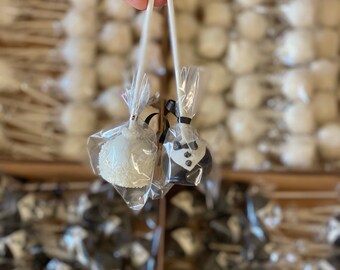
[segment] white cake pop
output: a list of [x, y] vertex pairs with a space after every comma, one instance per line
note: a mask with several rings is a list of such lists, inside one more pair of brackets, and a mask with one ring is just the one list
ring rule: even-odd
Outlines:
[[293, 101], [300, 100], [306, 103], [310, 101], [312, 97], [315, 90], [315, 86], [314, 77], [312, 72], [306, 69], [291, 69], [283, 74], [281, 81], [281, 89], [284, 96], [289, 99]]
[[222, 93], [227, 90], [230, 86], [232, 81], [232, 77], [230, 73], [226, 68], [224, 65], [219, 62], [212, 62], [205, 65], [206, 70], [207, 74], [209, 77], [207, 87], [207, 91], [212, 94], [218, 94]]
[[92, 9], [96, 8], [98, 1], [99, 0], [70, 0], [71, 4], [75, 7], [81, 10], [85, 10]]
[[[179, 56], [181, 60], [181, 65], [184, 66], [190, 66], [197, 65], [199, 61], [199, 59], [198, 55], [197, 55], [193, 44], [192, 43], [182, 42], [178, 44], [178, 46]], [[173, 69], [173, 57], [169, 55], [167, 62], [167, 64], [169, 69]]]
[[[164, 25], [165, 21], [164, 20], [164, 16], [158, 12], [154, 12], [151, 16], [151, 20], [152, 22], [150, 26], [149, 33], [150, 39], [157, 40], [161, 40], [163, 36], [164, 32]], [[138, 14], [133, 23], [133, 29], [135, 33], [138, 37], [141, 35], [144, 19], [145, 13], [142, 12]]]
[[328, 27], [336, 27], [340, 25], [340, 11], [339, 13], [340, 7], [340, 1], [338, 0], [320, 0], [319, 3], [318, 16], [318, 20], [321, 25]]
[[197, 48], [197, 52], [203, 57], [210, 59], [217, 59], [223, 56], [228, 46], [229, 39], [227, 33], [224, 28], [218, 27], [205, 27], [200, 30], [198, 40]]
[[313, 0], [291, 0], [286, 3], [280, 5], [280, 10], [290, 26], [299, 28], [302, 27], [311, 27], [315, 26], [317, 10], [317, 1]]
[[268, 28], [268, 23], [265, 16], [260, 14], [259, 13], [252, 10], [246, 10], [242, 12], [241, 12], [237, 18], [237, 29], [241, 36], [244, 38], [255, 41], [259, 41], [263, 39], [265, 36], [267, 32]]
[[330, 92], [331, 93], [325, 92], [320, 92], [315, 94], [313, 98], [312, 103], [314, 111], [315, 118], [318, 124], [322, 125], [334, 121], [338, 118], [338, 103], [335, 94]]
[[336, 160], [340, 159], [340, 124], [336, 122], [332, 123], [330, 123], [324, 126], [319, 130], [317, 136], [318, 144], [319, 150], [320, 148], [321, 156], [326, 160]]
[[301, 103], [297, 103], [290, 105], [284, 112], [283, 119], [286, 125], [288, 130], [292, 133], [297, 134], [310, 134], [314, 132], [316, 125], [313, 109], [314, 108], [310, 105]]
[[117, 22], [107, 22], [104, 26], [99, 35], [99, 47], [104, 51], [109, 53], [120, 54], [125, 54], [131, 50], [133, 42], [132, 31], [130, 27], [127, 23]]
[[122, 57], [116, 55], [104, 54], [100, 54], [97, 60], [96, 67], [98, 79], [98, 82], [101, 87], [105, 88], [122, 83], [124, 72], [127, 65], [125, 61]]
[[313, 60], [316, 55], [314, 37], [313, 33], [311, 31], [302, 29], [296, 30], [290, 30], [284, 33], [282, 40], [280, 40], [276, 53], [280, 61], [284, 64], [290, 66], [294, 65], [305, 64]]
[[232, 157], [232, 145], [225, 129], [225, 127], [221, 126], [216, 126], [216, 127], [209, 129], [202, 130], [200, 133], [201, 138], [206, 141], [212, 154], [214, 158], [214, 163], [219, 164], [224, 164], [231, 161]]
[[340, 37], [339, 33], [334, 30], [325, 28], [324, 29], [320, 29], [316, 31], [315, 35], [316, 43], [316, 47], [317, 55], [321, 58], [335, 59], [339, 56], [340, 46]]
[[235, 161], [233, 165], [233, 168], [237, 170], [248, 170], [252, 171], [261, 170], [267, 167], [267, 164], [265, 156], [253, 146], [248, 146], [240, 148], [236, 151], [235, 156]]
[[197, 116], [195, 118], [195, 122], [199, 128], [205, 128], [210, 127], [216, 125], [224, 120], [227, 115], [227, 106], [223, 98], [223, 96], [219, 95], [205, 95], [202, 99]]
[[91, 100], [96, 94], [97, 90], [96, 71], [92, 68], [70, 68], [64, 73], [58, 83], [59, 88], [62, 92], [63, 96], [70, 100], [77, 101], [84, 101]]
[[110, 117], [117, 121], [124, 121], [128, 120], [129, 115], [129, 111], [127, 105], [123, 99], [122, 96], [124, 92], [123, 91], [121, 87], [111, 87], [106, 90], [98, 97], [97, 101], [97, 105], [100, 106], [103, 111]]
[[83, 39], [75, 38], [69, 37], [71, 38], [67, 38], [60, 48], [60, 54], [67, 64], [71, 66], [89, 66], [93, 64], [96, 56], [96, 41], [92, 39]]
[[135, 14], [135, 9], [128, 4], [123, 0], [104, 0], [101, 5], [101, 8], [104, 13], [109, 17], [116, 20], [129, 20], [133, 18]]
[[233, 140], [238, 144], [244, 145], [249, 144], [256, 142], [259, 138], [263, 136], [269, 125], [255, 112], [250, 110], [232, 110], [226, 122], [230, 132]]
[[228, 28], [232, 25], [233, 15], [232, 10], [230, 4], [223, 2], [210, 2], [212, 3], [207, 3], [204, 7], [203, 11], [204, 13], [204, 17], [203, 21], [205, 25], [212, 26], [218, 26], [226, 28]]
[[237, 4], [238, 2], [241, 6], [246, 8], [255, 6], [263, 3], [264, 2], [266, 1], [264, 0], [237, 0]]
[[268, 92], [263, 85], [259, 76], [255, 75], [248, 75], [246, 76], [241, 76], [236, 79], [232, 88], [232, 93], [233, 101], [236, 107], [243, 109], [256, 109], [261, 105], [268, 94]]
[[174, 5], [175, 7], [178, 11], [189, 12], [193, 13], [194, 12], [197, 10], [199, 2], [199, 0], [182, 0], [180, 1], [174, 1]]
[[76, 161], [80, 162], [85, 161], [88, 159], [87, 147], [86, 148], [87, 142], [87, 137], [71, 136], [65, 136], [61, 142], [60, 146], [58, 146], [59, 153], [58, 153], [61, 158], [71, 161]]
[[238, 75], [250, 73], [255, 71], [260, 62], [261, 58], [259, 48], [253, 43], [243, 39], [244, 40], [231, 41], [229, 45], [228, 53], [225, 60], [227, 65], [231, 71]]
[[337, 63], [326, 60], [319, 60], [314, 62], [313, 62], [310, 67], [311, 71], [313, 72], [316, 89], [320, 91], [335, 91], [338, 83], [338, 77], [339, 67]]
[[179, 41], [188, 42], [192, 41], [196, 36], [198, 32], [199, 28], [198, 22], [196, 18], [193, 16], [189, 14], [185, 13], [179, 13], [176, 17], [176, 22], [177, 36]]

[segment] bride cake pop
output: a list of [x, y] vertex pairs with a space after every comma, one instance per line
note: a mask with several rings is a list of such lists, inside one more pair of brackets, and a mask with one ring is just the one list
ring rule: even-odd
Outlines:
[[241, 12], [237, 18], [237, 26], [236, 26], [238, 31], [243, 38], [248, 39], [254, 41], [258, 41], [262, 40], [265, 36], [267, 32], [268, 28], [268, 23], [265, 16], [260, 14], [260, 13], [250, 10], [246, 10], [242, 12]]
[[319, 2], [318, 17], [318, 22], [322, 25], [326, 27], [336, 27], [340, 25], [340, 12], [339, 14], [340, 6], [340, 1], [338, 0], [325, 0], [321, 1], [317, 1]]
[[326, 160], [336, 160], [340, 159], [340, 125], [335, 122], [324, 125], [318, 132], [317, 135], [318, 146], [320, 150], [322, 158]]
[[322, 91], [335, 91], [338, 83], [338, 79], [339, 65], [335, 62], [334, 62], [327, 60], [317, 60], [310, 65], [310, 69], [313, 74], [314, 78], [315, 85], [317, 90]]
[[334, 30], [325, 28], [326, 29], [320, 29], [315, 32], [316, 51], [319, 58], [333, 59], [337, 59], [340, 49], [340, 38], [338, 33]]
[[280, 5], [279, 9], [282, 13], [285, 19], [286, 19], [290, 26], [299, 28], [306, 27], [311, 27], [315, 26], [316, 20], [316, 16], [318, 11], [317, 8], [318, 8], [317, 1], [313, 0], [291, 0], [286, 3]]
[[196, 36], [199, 30], [199, 27], [197, 19], [189, 14], [183, 13], [179, 13], [176, 17], [177, 36], [179, 41], [188, 42], [192, 41]]
[[223, 28], [214, 26], [210, 26], [212, 27], [205, 27], [200, 30], [198, 40], [197, 48], [197, 52], [203, 57], [210, 59], [217, 59], [224, 55], [225, 52], [227, 48], [229, 39], [227, 33]]
[[232, 81], [232, 77], [230, 73], [223, 64], [222, 64], [218, 62], [213, 62], [206, 64], [204, 67], [207, 71], [209, 78], [207, 86], [207, 91], [211, 94], [218, 94], [222, 93], [227, 90], [230, 86]]
[[98, 78], [98, 82], [101, 87], [105, 88], [122, 83], [123, 77], [124, 72], [127, 65], [126, 61], [121, 57], [116, 55], [104, 54], [102, 54], [98, 56], [98, 57], [96, 65], [97, 74]]
[[126, 3], [126, 1], [122, 0], [114, 0], [116, 1], [108, 0], [103, 0], [101, 6], [101, 10], [109, 17], [116, 20], [129, 20], [133, 18], [135, 14], [135, 9]]
[[230, 28], [233, 18], [232, 9], [230, 4], [223, 2], [210, 2], [212, 3], [207, 3], [204, 7], [203, 11], [204, 13], [204, 17], [203, 21], [205, 25], [212, 26], [218, 26], [226, 28]]
[[323, 92], [319, 92], [318, 94], [317, 92], [313, 98], [312, 103], [315, 118], [316, 122], [320, 125], [323, 125], [336, 120], [338, 117], [338, 105], [336, 97], [334, 93]]

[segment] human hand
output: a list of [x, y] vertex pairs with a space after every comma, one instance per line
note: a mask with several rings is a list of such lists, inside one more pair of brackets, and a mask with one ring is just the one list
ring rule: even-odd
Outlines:
[[[142, 10], [146, 9], [148, 1], [149, 0], [126, 0], [126, 2], [137, 9]], [[168, 0], [155, 0], [155, 7], [161, 7], [165, 5], [167, 1]]]

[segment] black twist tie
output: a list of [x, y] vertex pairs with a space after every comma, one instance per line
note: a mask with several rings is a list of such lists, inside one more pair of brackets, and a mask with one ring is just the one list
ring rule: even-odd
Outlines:
[[191, 118], [187, 117], [178, 117], [178, 123], [181, 123], [190, 125], [192, 120]]

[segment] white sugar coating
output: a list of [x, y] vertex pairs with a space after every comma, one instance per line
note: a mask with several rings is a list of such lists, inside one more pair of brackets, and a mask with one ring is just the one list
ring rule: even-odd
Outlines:
[[228, 46], [229, 38], [226, 30], [220, 27], [205, 27], [200, 30], [198, 40], [197, 48], [197, 52], [203, 57], [210, 59], [217, 59], [223, 56]]
[[87, 142], [87, 137], [69, 136], [65, 136], [60, 146], [60, 151], [59, 155], [63, 158], [72, 161], [76, 161], [81, 162], [87, 160], [88, 156], [87, 151], [87, 146], [86, 148]]
[[63, 96], [70, 100], [77, 101], [84, 101], [91, 100], [96, 94], [97, 86], [96, 75], [96, 71], [92, 68], [88, 68], [84, 67], [82, 68], [69, 68], [63, 75], [59, 81], [59, 87], [63, 94]]
[[176, 10], [186, 12], [190, 12], [192, 13], [196, 11], [198, 7], [199, 1], [200, 0], [183, 0], [179, 1], [174, 1], [174, 5], [176, 9]]
[[0, 92], [11, 92], [19, 90], [19, 83], [17, 79], [16, 80], [15, 72], [6, 61], [4, 61], [0, 60]]
[[264, 38], [266, 34], [268, 27], [268, 23], [265, 16], [262, 15], [252, 10], [246, 10], [242, 12], [241, 12], [237, 18], [237, 29], [241, 36], [247, 39], [255, 41], [258, 41]]
[[66, 61], [68, 65], [73, 66], [89, 66], [93, 64], [95, 59], [96, 51], [96, 41], [93, 39], [84, 39], [68, 37], [62, 45], [61, 50], [60, 48], [60, 53], [65, 61]]
[[121, 87], [111, 87], [106, 90], [102, 93], [100, 95], [97, 100], [97, 103], [105, 113], [116, 121], [123, 121], [128, 120], [129, 116], [129, 111], [127, 105], [123, 99], [122, 96], [123, 92], [124, 93]]
[[97, 5], [98, 0], [70, 0], [71, 4], [76, 8], [82, 10], [94, 9]]
[[297, 103], [289, 106], [284, 112], [283, 119], [286, 125], [287, 125], [287, 129], [292, 133], [297, 134], [310, 134], [314, 132], [316, 125], [316, 123], [314, 115], [313, 108], [311, 105], [302, 103]]
[[321, 125], [334, 121], [338, 118], [338, 108], [337, 99], [335, 93], [329, 92], [317, 92], [313, 98], [312, 103], [314, 111], [315, 118], [318, 124]]
[[264, 0], [237, 0], [237, 4], [238, 3], [243, 7], [252, 7], [256, 5], [262, 4], [262, 3], [266, 1]]
[[223, 126], [217, 126], [210, 129], [201, 130], [200, 133], [201, 138], [207, 142], [209, 149], [211, 152], [214, 158], [214, 163], [219, 164], [224, 164], [231, 161], [232, 159], [232, 150], [233, 148], [229, 138], [225, 129]]
[[321, 156], [326, 160], [333, 160], [340, 159], [340, 124], [337, 122], [333, 122], [335, 123], [330, 123], [324, 126], [319, 130], [317, 136], [318, 144], [319, 150], [320, 148]]
[[318, 19], [319, 23], [324, 26], [329, 27], [336, 27], [340, 25], [340, 0], [319, 0]]
[[210, 127], [216, 125], [224, 120], [227, 115], [227, 106], [222, 95], [205, 95], [202, 99], [197, 116], [195, 118], [195, 122], [199, 128], [205, 128]]
[[317, 6], [317, 1], [313, 0], [291, 0], [286, 3], [281, 5], [279, 9], [282, 13], [285, 19], [286, 19], [290, 26], [299, 28], [302, 27], [312, 27], [314, 26], [316, 22]]
[[104, 26], [99, 35], [99, 47], [104, 51], [108, 53], [119, 54], [125, 54], [131, 50], [133, 44], [133, 40], [132, 31], [129, 24], [121, 22], [107, 22]]
[[244, 40], [231, 41], [229, 45], [229, 49], [225, 61], [230, 70], [236, 74], [240, 75], [249, 73], [254, 72], [258, 65], [261, 59], [259, 48], [253, 43], [243, 39]]
[[136, 12], [134, 8], [129, 5], [125, 0], [104, 0], [101, 5], [101, 8], [104, 13], [109, 17], [118, 20], [128, 20], [133, 18]]
[[65, 17], [62, 19], [61, 23], [64, 30], [67, 36], [76, 37], [88, 37], [86, 38], [93, 37], [97, 32], [97, 27], [96, 14], [94, 11], [90, 10], [85, 12], [81, 12], [74, 8], [69, 10]]
[[[182, 66], [188, 66], [197, 65], [199, 61], [199, 58], [197, 54], [193, 44], [188, 42], [180, 42], [178, 45], [179, 57], [181, 61], [180, 61]], [[173, 58], [170, 54], [167, 60], [167, 65], [169, 69], [173, 69]]]
[[237, 78], [232, 88], [233, 99], [235, 106], [244, 109], [254, 109], [259, 107], [263, 103], [265, 95], [265, 90], [262, 84], [261, 85], [261, 80], [258, 76], [254, 75], [248, 75], [246, 76], [242, 76]]
[[260, 118], [254, 111], [248, 110], [242, 110], [238, 109], [232, 111], [229, 116], [226, 122], [232, 137], [232, 138], [236, 143], [245, 145], [246, 144], [251, 144], [257, 141], [263, 135], [266, 128], [266, 124], [263, 119]]
[[316, 55], [315, 46], [315, 41], [314, 37], [313, 32], [308, 30], [300, 29], [298, 30], [290, 30], [285, 33], [280, 41], [276, 52], [279, 59], [283, 64], [291, 66], [295, 65], [304, 64], [308, 63], [314, 59]]
[[238, 149], [235, 154], [235, 161], [233, 167], [234, 169], [239, 170], [260, 170], [264, 168], [266, 163], [266, 159], [264, 155], [260, 152], [259, 152], [255, 146], [249, 146]]
[[291, 100], [300, 100], [304, 102], [309, 102], [315, 90], [315, 86], [314, 77], [312, 72], [306, 69], [293, 69], [288, 71], [283, 75], [281, 83], [282, 87], [282, 92], [285, 97]]
[[327, 60], [320, 60], [313, 62], [310, 67], [310, 68], [313, 73], [316, 89], [320, 91], [335, 91], [337, 87], [338, 81], [339, 66], [336, 62], [332, 62]]
[[[164, 75], [166, 71], [165, 68], [165, 64], [163, 58], [162, 46], [159, 43], [155, 42], [149, 42], [146, 52], [145, 59], [145, 67], [146, 71], [152, 72], [158, 75]], [[137, 65], [139, 57], [139, 46], [135, 46], [131, 55], [132, 60], [133, 64]]]
[[314, 165], [316, 158], [316, 142], [314, 138], [310, 136], [293, 136], [288, 138], [287, 142], [281, 148], [281, 162], [285, 165], [289, 167], [303, 169], [310, 168]]
[[125, 69], [127, 66], [127, 64], [123, 57], [116, 55], [106, 54], [102, 54], [98, 56], [96, 64], [96, 69], [98, 78], [98, 82], [101, 87], [105, 88], [122, 83]]
[[93, 107], [89, 104], [76, 102], [77, 103], [71, 103], [66, 105], [63, 109], [61, 116], [61, 123], [64, 130], [67, 134], [78, 135], [88, 135], [92, 133], [96, 128], [97, 118], [97, 114]]
[[218, 62], [212, 62], [205, 65], [206, 72], [209, 77], [208, 81], [207, 90], [209, 93], [214, 94], [218, 94], [222, 93], [227, 90], [230, 86], [232, 81], [232, 77], [230, 73], [227, 69], [222, 63]]
[[155, 163], [155, 156], [157, 149], [154, 143], [153, 143], [143, 136], [137, 131], [123, 128], [122, 133], [116, 137], [109, 140], [102, 146], [99, 155], [99, 162], [98, 168], [101, 176], [107, 181], [113, 185], [116, 185], [120, 187], [131, 188], [141, 188], [150, 185], [152, 180]]
[[204, 7], [203, 11], [204, 11], [203, 17], [204, 17], [203, 21], [205, 25], [212, 26], [218, 26], [226, 28], [228, 28], [232, 25], [233, 15], [232, 10], [230, 4], [223, 2], [210, 2], [212, 3], [207, 3]]
[[318, 57], [320, 58], [335, 59], [338, 57], [340, 50], [340, 36], [338, 32], [334, 30], [325, 28], [323, 29], [318, 29], [315, 34], [316, 45], [316, 49]]
[[[151, 22], [152, 22], [150, 26], [149, 33], [150, 39], [155, 40], [161, 40], [163, 36], [164, 32], [164, 27], [165, 21], [164, 17], [161, 13], [157, 12], [153, 12], [151, 16]], [[144, 22], [145, 13], [141, 11], [135, 18], [133, 22], [133, 30], [138, 38], [141, 34]]]
[[196, 18], [190, 14], [184, 13], [179, 13], [176, 17], [176, 24], [177, 36], [179, 41], [188, 42], [192, 41], [196, 36], [198, 32], [199, 28], [198, 22]]

